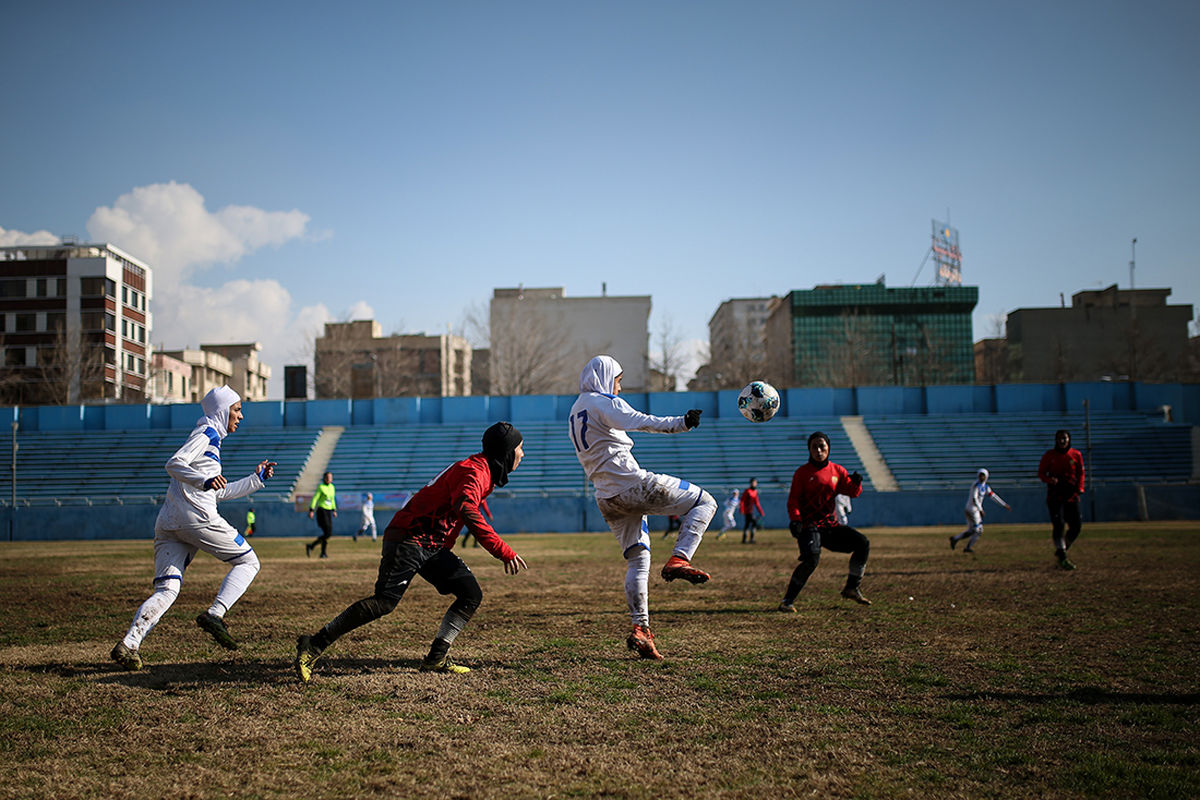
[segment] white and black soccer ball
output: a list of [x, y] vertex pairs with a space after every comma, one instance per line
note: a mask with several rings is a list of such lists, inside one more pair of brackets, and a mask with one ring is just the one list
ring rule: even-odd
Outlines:
[[758, 423], [767, 421], [774, 417], [780, 407], [780, 397], [776, 389], [766, 381], [753, 381], [742, 389], [738, 397], [738, 409], [747, 420]]

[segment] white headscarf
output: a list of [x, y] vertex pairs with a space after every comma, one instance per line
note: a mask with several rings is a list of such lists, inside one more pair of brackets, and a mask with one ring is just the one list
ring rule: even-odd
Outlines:
[[580, 392], [594, 392], [607, 395], [612, 395], [616, 377], [623, 373], [621, 366], [613, 357], [605, 355], [600, 355], [591, 359], [580, 374]]
[[229, 408], [242, 400], [237, 392], [226, 385], [211, 389], [200, 402], [205, 416], [197, 421], [197, 425], [206, 425], [214, 428], [222, 439], [228, 435]]
[[989, 476], [989, 471], [985, 468], [980, 468], [977, 472], [977, 476], [982, 476], [978, 482], [986, 483]]

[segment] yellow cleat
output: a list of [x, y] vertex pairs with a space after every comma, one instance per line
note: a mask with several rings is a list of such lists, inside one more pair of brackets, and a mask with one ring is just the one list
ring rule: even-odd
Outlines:
[[470, 668], [454, 663], [448, 657], [444, 657], [439, 660], [431, 661], [427, 659], [423, 661], [419, 669], [422, 672], [430, 672], [460, 674], [465, 674], [471, 672]]
[[312, 645], [311, 636], [299, 636], [297, 643], [297, 653], [294, 666], [297, 675], [302, 682], [306, 684], [311, 680], [313, 664], [320, 658], [321, 652]]

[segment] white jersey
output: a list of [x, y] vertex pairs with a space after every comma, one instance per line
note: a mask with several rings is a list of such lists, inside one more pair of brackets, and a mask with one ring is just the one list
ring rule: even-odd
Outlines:
[[976, 481], [970, 489], [966, 505], [964, 510], [982, 513], [983, 509], [983, 502], [985, 498], [990, 496], [996, 503], [1002, 506], [1007, 505], [989, 486], [985, 481]]
[[373, 499], [365, 499], [362, 504], [361, 509], [361, 521], [364, 526], [372, 524], [374, 521], [374, 506]]
[[640, 483], [648, 473], [641, 468], [632, 454], [633, 441], [625, 431], [673, 433], [687, 431], [684, 416], [661, 417], [638, 412], [622, 399], [612, 393], [615, 378], [621, 373], [619, 364], [609, 356], [598, 356], [591, 361], [581, 377], [581, 393], [572, 407], [568, 421], [570, 437], [580, 463], [594, 487], [597, 498], [610, 498]]
[[[256, 473], [228, 484], [220, 490], [204, 490], [204, 482], [221, 474], [220, 447], [228, 417], [228, 397], [216, 397], [225, 404], [219, 409], [204, 408], [207, 416], [200, 420], [183, 445], [166, 463], [165, 468], [171, 478], [164, 504], [157, 517], [156, 527], [171, 530], [206, 527], [218, 520], [224, 524], [217, 511], [217, 501], [246, 496], [263, 487], [264, 483]], [[206, 407], [213, 391], [204, 398]], [[238, 396], [228, 389], [235, 402]]]

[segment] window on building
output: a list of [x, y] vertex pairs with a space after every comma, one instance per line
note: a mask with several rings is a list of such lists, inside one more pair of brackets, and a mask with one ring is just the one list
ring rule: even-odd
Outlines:
[[10, 367], [21, 366], [25, 366], [26, 360], [26, 352], [24, 347], [14, 347], [5, 349], [5, 364]]
[[0, 297], [11, 298], [18, 298], [26, 296], [26, 281], [23, 279], [8, 279], [4, 280], [0, 280]]
[[29, 332], [36, 331], [36, 313], [17, 313], [15, 316], [15, 332]]
[[104, 325], [104, 329], [115, 333], [116, 327], [116, 318], [114, 314], [110, 313], [105, 313]]
[[47, 297], [47, 279], [43, 278], [36, 279], [36, 296], [40, 298]]
[[57, 278], [55, 281], [55, 295], [61, 297], [66, 295], [66, 278]]

